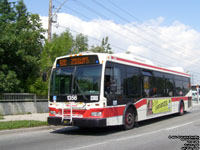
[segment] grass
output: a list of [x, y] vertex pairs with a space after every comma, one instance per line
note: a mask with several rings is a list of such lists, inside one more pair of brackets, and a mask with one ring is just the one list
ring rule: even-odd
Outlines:
[[12, 121], [0, 122], [0, 130], [14, 129], [21, 128], [26, 128], [33, 127], [44, 126], [48, 125], [47, 122], [48, 121], [43, 121], [27, 120], [22, 120], [18, 121]]
[[3, 120], [4, 118], [1, 114], [0, 116], [0, 120]]

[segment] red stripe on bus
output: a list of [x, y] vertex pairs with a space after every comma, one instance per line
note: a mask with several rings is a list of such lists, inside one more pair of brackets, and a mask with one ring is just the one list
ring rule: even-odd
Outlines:
[[188, 97], [173, 97], [175, 98], [171, 98], [172, 102], [174, 102], [182, 100], [188, 100]]
[[142, 106], [147, 104], [147, 99], [142, 99], [142, 100], [136, 103], [135, 106], [137, 110], [139, 107], [143, 107]]
[[117, 107], [105, 108], [104, 113], [104, 115], [102, 115], [106, 118], [109, 117], [122, 116], [124, 112], [125, 106], [119, 106], [121, 107]]
[[164, 71], [176, 73], [181, 74], [187, 76], [191, 76], [188, 74], [180, 72], [167, 69], [159, 67], [146, 64], [137, 62], [135, 61], [127, 60], [125, 59], [112, 56], [111, 58], [115, 60], [117, 60], [130, 63], [143, 66], [152, 68], [157, 69]]
[[[77, 110], [79, 109], [75, 110], [73, 108], [73, 114], [80, 114], [84, 117], [82, 118], [105, 118], [112, 117], [121, 116], [125, 113], [124, 112], [126, 106], [125, 105], [123, 106], [116, 106], [115, 108], [115, 106], [107, 108], [92, 108], [88, 110]], [[147, 104], [147, 99], [143, 99], [139, 101], [135, 104], [136, 109], [137, 109]], [[181, 100], [185, 100], [184, 101], [189, 99], [189, 97], [173, 97], [175, 98], [171, 98], [172, 102], [176, 102]], [[57, 113], [55, 114], [60, 114], [60, 115], [62, 114], [62, 110], [60, 109], [53, 108], [49, 107], [50, 112], [51, 111], [55, 111]], [[92, 111], [93, 112], [102, 112], [102, 116], [96, 117], [98, 116], [91, 116]], [[66, 114], [69, 115], [70, 113], [70, 109], [65, 109], [64, 112], [65, 116]], [[49, 114], [49, 116], [54, 116], [56, 115]]]
[[[102, 108], [92, 108], [88, 110], [74, 110], [74, 108], [72, 112], [74, 116], [75, 113], [76, 114], [80, 114], [84, 117], [82, 118], [105, 118], [109, 117], [122, 116], [124, 112], [125, 106], [120, 106], [116, 107]], [[62, 114], [62, 110], [60, 109], [53, 108], [49, 108], [51, 112], [52, 111], [56, 111], [56, 114], [60, 114], [60, 115]], [[91, 116], [92, 111], [93, 112], [102, 112], [102, 116], [96, 117], [98, 116]], [[70, 109], [65, 109], [64, 112], [65, 115], [70, 115]], [[51, 116], [56, 116], [54, 115], [48, 114]]]

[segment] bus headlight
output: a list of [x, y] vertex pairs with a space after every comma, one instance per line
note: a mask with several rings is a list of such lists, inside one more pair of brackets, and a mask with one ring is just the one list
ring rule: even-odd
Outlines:
[[91, 116], [102, 116], [102, 112], [93, 112], [92, 111]]

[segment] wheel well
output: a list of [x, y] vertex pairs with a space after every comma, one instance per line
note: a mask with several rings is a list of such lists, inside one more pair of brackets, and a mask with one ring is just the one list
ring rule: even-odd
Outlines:
[[179, 109], [180, 111], [180, 107], [181, 103], [183, 103], [183, 107], [185, 110], [185, 105], [183, 100], [180, 100], [179, 105]]
[[131, 108], [132, 108], [136, 116], [137, 116], [137, 111], [135, 106], [133, 105], [128, 106]]
[[[138, 121], [138, 117], [137, 110], [134, 104], [133, 103], [129, 103], [128, 105], [127, 103], [127, 106], [124, 111], [124, 117], [126, 112], [130, 107], [132, 110], [133, 110], [136, 118], [135, 117], [135, 121]], [[123, 123], [125, 121], [123, 118]]]

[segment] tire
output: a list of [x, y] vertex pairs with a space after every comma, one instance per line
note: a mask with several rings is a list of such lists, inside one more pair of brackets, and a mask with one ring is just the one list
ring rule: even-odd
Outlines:
[[133, 110], [134, 109], [128, 108], [126, 111], [124, 118], [124, 123], [123, 128], [124, 130], [128, 130], [133, 128], [135, 124], [135, 114]]
[[179, 114], [180, 116], [184, 115], [184, 106], [183, 102], [180, 102], [179, 110]]

